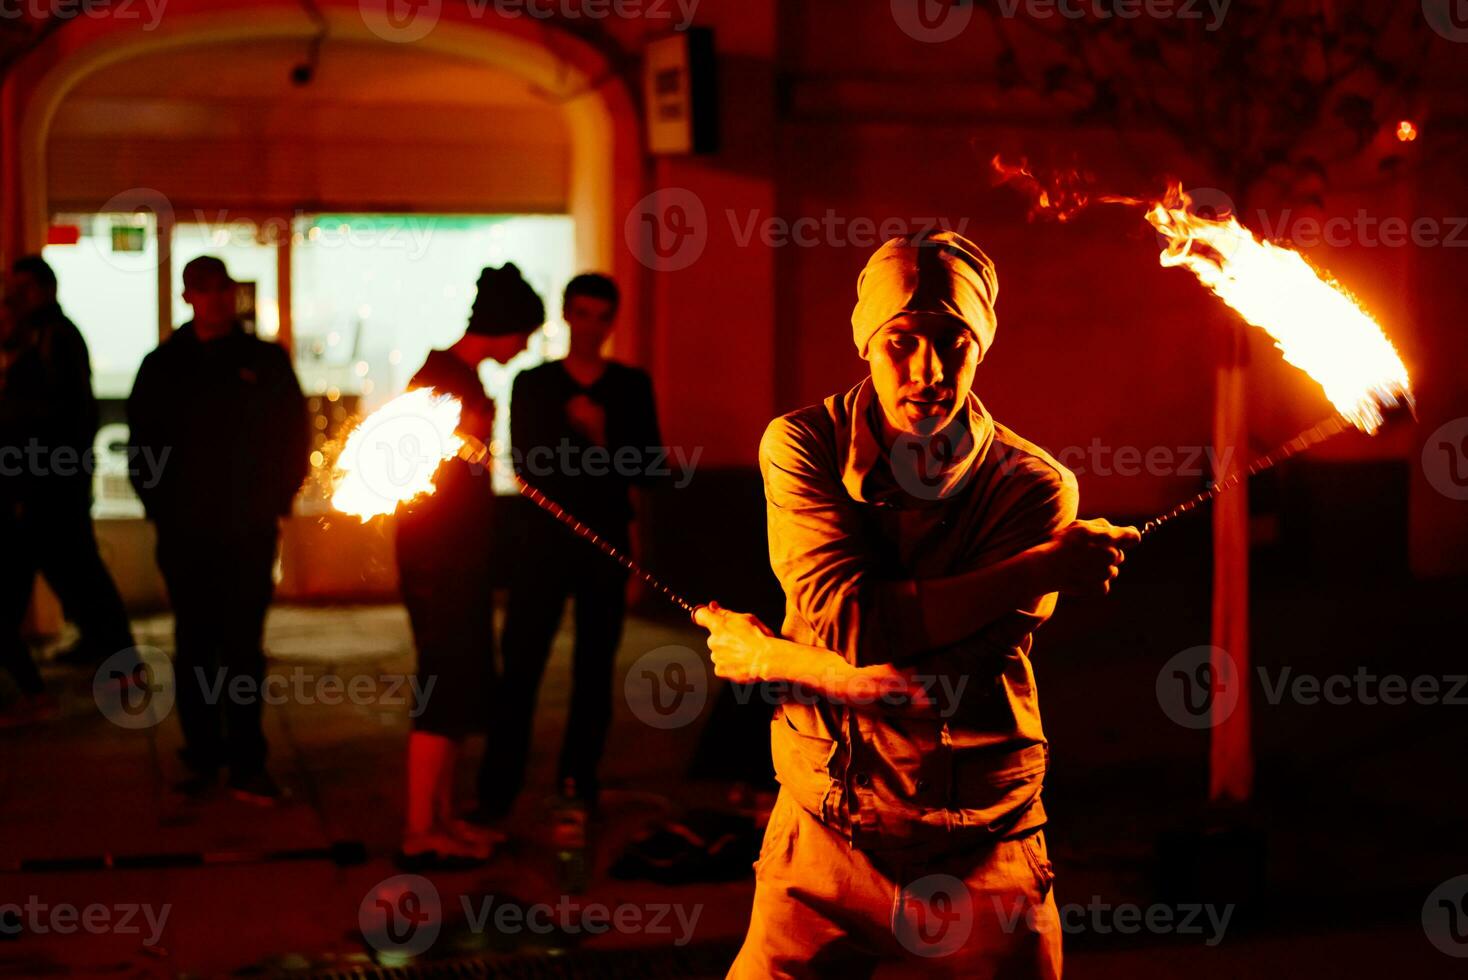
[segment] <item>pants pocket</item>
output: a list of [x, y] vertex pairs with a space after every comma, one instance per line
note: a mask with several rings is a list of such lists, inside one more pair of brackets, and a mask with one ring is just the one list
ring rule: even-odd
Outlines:
[[795, 815], [796, 805], [785, 792], [781, 791], [778, 795], [765, 829], [758, 857], [752, 866], [757, 874], [771, 861], [778, 862], [789, 850], [788, 843]]
[[1052, 863], [1049, 859], [1043, 830], [1039, 830], [1021, 839], [1020, 844], [1032, 872], [1035, 876], [1038, 894], [1042, 898], [1048, 894], [1053, 885], [1055, 877]]

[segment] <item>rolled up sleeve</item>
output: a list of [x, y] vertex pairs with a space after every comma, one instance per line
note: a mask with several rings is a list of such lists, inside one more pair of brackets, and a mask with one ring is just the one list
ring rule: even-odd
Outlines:
[[785, 416], [770, 423], [760, 445], [760, 465], [765, 488], [771, 566], [786, 595], [789, 610], [803, 622], [820, 645], [840, 654], [855, 666], [886, 662], [904, 646], [897, 624], [911, 621], [917, 610], [916, 588], [912, 581], [886, 582], [876, 575], [873, 547], [856, 503], [847, 493], [840, 479], [840, 463], [830, 442], [797, 418]]

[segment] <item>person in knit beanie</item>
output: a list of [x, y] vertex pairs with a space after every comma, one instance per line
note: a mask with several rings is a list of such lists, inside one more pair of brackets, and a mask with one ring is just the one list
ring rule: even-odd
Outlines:
[[[796, 684], [803, 695], [782, 700], [771, 723], [771, 752], [781, 788], [766, 828], [748, 933], [729, 977], [803, 976], [823, 962], [866, 976], [880, 964], [968, 977], [1059, 978], [1062, 933], [1054, 898], [1041, 791], [1049, 756], [1030, 659], [1033, 632], [1052, 614], [1059, 594], [1104, 594], [1137, 530], [1077, 519], [1078, 489], [1074, 475], [1044, 451], [993, 420], [974, 390], [977, 369], [995, 339], [998, 284], [994, 263], [966, 237], [937, 231], [889, 240], [876, 251], [859, 277], [851, 336], [870, 373], [855, 387], [772, 421], [760, 445], [771, 566], [786, 595], [786, 615], [779, 635], [753, 617], [712, 605], [696, 610], [695, 620], [707, 629], [715, 674], [737, 683]], [[999, 906], [1026, 910], [1020, 929], [992, 913]]]

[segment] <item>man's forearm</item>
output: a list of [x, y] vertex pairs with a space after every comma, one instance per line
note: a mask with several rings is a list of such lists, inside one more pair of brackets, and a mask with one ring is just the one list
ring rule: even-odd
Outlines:
[[859, 707], [880, 703], [891, 705], [910, 700], [913, 694], [921, 694], [901, 672], [889, 665], [855, 667], [840, 655], [829, 650], [797, 643], [780, 637], [767, 637], [759, 673], [765, 682], [781, 682], [797, 685], [835, 701]]
[[880, 587], [894, 593], [881, 598], [914, 606], [919, 629], [912, 634], [914, 643], [902, 652], [909, 655], [950, 645], [973, 635], [1017, 609], [1031, 606], [1056, 589], [1050, 567], [1054, 546], [1047, 542], [1000, 562], [954, 576], [885, 584]]

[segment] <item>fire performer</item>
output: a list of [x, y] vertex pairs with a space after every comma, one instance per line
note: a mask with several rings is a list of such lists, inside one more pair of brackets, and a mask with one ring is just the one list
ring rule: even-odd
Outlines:
[[[423, 703], [415, 706], [415, 729], [409, 737], [407, 810], [399, 864], [415, 870], [459, 866], [487, 859], [498, 835], [457, 818], [453, 804], [454, 772], [462, 739], [483, 729], [488, 695], [495, 689], [493, 595], [490, 538], [497, 515], [491, 468], [457, 459], [436, 463], [435, 490], [399, 512], [396, 541], [401, 593], [410, 617], [418, 658], [419, 690], [426, 693]], [[504, 364], [525, 348], [529, 335], [544, 324], [544, 304], [513, 263], [483, 270], [465, 334], [447, 350], [433, 350], [408, 386], [455, 397], [462, 403], [458, 430], [487, 444], [492, 440], [495, 407], [479, 380], [478, 367], [491, 358]], [[500, 748], [491, 740], [485, 756], [498, 755]]]
[[773, 421], [760, 444], [772, 566], [788, 597], [782, 640], [753, 618], [708, 606], [695, 616], [709, 631], [716, 673], [738, 682], [793, 682], [821, 696], [782, 703], [772, 722], [772, 751], [781, 788], [761, 849], [751, 924], [730, 977], [820, 977], [895, 961], [945, 975], [1058, 977], [1062, 953], [1040, 793], [1048, 756], [1029, 658], [1033, 631], [1052, 614], [1058, 594], [1105, 594], [1137, 530], [1076, 519], [1078, 493], [1074, 476], [1050, 456], [993, 420], [972, 389], [977, 368], [994, 336], [997, 281], [994, 265], [973, 243], [949, 231], [890, 240], [872, 256], [860, 278], [852, 322], [857, 350], [870, 364], [870, 376], [851, 390]]
[[195, 315], [142, 361], [127, 407], [131, 443], [158, 458], [167, 449], [167, 463], [153, 481], [135, 469], [132, 481], [157, 532], [157, 558], [175, 615], [175, 683], [177, 707], [185, 744], [179, 755], [192, 774], [176, 788], [196, 797], [213, 790], [220, 767], [228, 767], [229, 790], [240, 800], [268, 806], [284, 795], [267, 770], [260, 692], [266, 668], [262, 645], [264, 622], [272, 596], [279, 520], [288, 514], [309, 466], [309, 435], [305, 403], [287, 352], [246, 332], [236, 315], [236, 285], [220, 258], [201, 255], [183, 268], [184, 297]]

